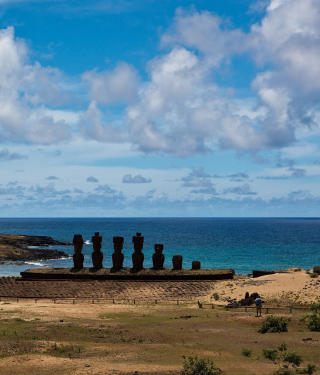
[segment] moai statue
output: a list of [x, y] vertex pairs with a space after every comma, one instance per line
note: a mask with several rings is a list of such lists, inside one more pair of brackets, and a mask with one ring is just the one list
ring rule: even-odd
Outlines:
[[99, 250], [101, 250], [101, 246], [102, 238], [103, 237], [99, 236], [99, 232], [95, 232], [95, 236], [92, 236], [93, 250], [92, 257], [93, 267], [96, 269], [104, 268], [103, 267], [102, 263], [103, 259], [103, 253]]
[[114, 248], [114, 252], [112, 255], [113, 268], [116, 269], [120, 269], [123, 267], [124, 255], [121, 251], [122, 251], [123, 247], [124, 237], [114, 236], [116, 237], [113, 237]]
[[181, 270], [182, 268], [182, 262], [183, 258], [182, 255], [174, 255], [172, 259], [173, 267], [174, 270]]
[[84, 256], [82, 253], [83, 244], [84, 244], [83, 238], [81, 234], [75, 234], [73, 238], [74, 252], [73, 259], [74, 267], [75, 269], [79, 269], [83, 268]]
[[136, 233], [136, 236], [133, 236], [132, 241], [134, 244], [134, 252], [132, 255], [133, 269], [138, 270], [142, 269], [143, 267], [144, 255], [142, 252], [144, 240], [144, 237], [141, 236], [141, 233], [137, 232], [139, 233]]
[[155, 244], [154, 246], [155, 252], [152, 257], [153, 264], [153, 268], [156, 269], [163, 269], [163, 266], [165, 258], [164, 254], [162, 254], [163, 250], [163, 244]]
[[201, 262], [199, 261], [192, 261], [192, 270], [196, 270], [201, 269]]

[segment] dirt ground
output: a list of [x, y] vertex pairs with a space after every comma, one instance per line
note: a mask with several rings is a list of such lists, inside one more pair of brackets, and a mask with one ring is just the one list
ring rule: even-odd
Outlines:
[[[268, 375], [277, 369], [275, 364], [263, 358], [262, 349], [273, 348], [285, 342], [290, 351], [295, 351], [303, 356], [303, 367], [310, 363], [320, 366], [320, 332], [310, 332], [305, 323], [298, 320], [309, 312], [298, 307], [314, 301], [319, 301], [319, 285], [317, 279], [313, 279], [303, 271], [295, 272], [266, 276], [257, 279], [243, 278], [212, 283], [200, 297], [201, 301], [211, 303], [199, 309], [196, 296], [192, 295], [192, 301], [160, 301], [137, 300], [135, 304], [127, 301], [96, 301], [93, 305], [91, 300], [59, 300], [55, 303], [51, 300], [31, 300], [0, 298], [0, 363], [1, 375], [17, 375], [28, 373], [33, 375], [96, 374], [129, 374], [176, 375], [181, 373], [183, 362], [183, 356], [202, 357], [209, 358], [227, 375]], [[272, 310], [272, 315], [290, 318], [288, 332], [260, 334], [258, 330], [267, 315], [257, 318], [254, 310], [235, 309], [227, 311], [222, 306], [229, 297], [243, 296], [246, 291], [260, 293], [268, 305], [284, 307], [289, 304], [298, 308], [291, 310]], [[252, 351], [250, 358], [242, 355], [242, 349], [248, 349]], [[146, 296], [150, 295], [147, 282], [144, 288]], [[134, 296], [134, 288], [130, 288], [129, 292]], [[144, 294], [140, 287], [139, 295]], [[217, 294], [220, 300], [214, 299]]]

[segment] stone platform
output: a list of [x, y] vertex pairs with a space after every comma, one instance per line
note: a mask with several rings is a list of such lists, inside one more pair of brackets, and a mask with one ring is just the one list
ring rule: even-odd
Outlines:
[[21, 273], [22, 279], [25, 280], [107, 280], [155, 281], [168, 281], [191, 280], [213, 280], [232, 279], [235, 273], [233, 269], [207, 269], [193, 270], [183, 269], [179, 270], [167, 269], [157, 270], [146, 268], [138, 271], [128, 268], [123, 268], [120, 270], [116, 270], [108, 268], [102, 268], [98, 270], [86, 267], [81, 269], [67, 268], [43, 268], [29, 269]]
[[153, 282], [122, 280], [38, 280], [25, 280], [21, 278], [11, 277], [0, 277], [0, 297], [21, 298], [44, 298], [57, 299], [62, 298], [79, 299], [83, 298], [102, 299], [126, 299], [149, 300], [153, 299], [164, 300], [184, 300], [199, 299], [207, 295], [212, 294], [215, 282], [206, 280], [192, 281], [151, 281]]

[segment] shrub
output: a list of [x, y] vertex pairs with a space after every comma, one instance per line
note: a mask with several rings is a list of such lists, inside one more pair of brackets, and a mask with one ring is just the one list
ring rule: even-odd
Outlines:
[[183, 356], [184, 360], [183, 371], [182, 369], [181, 375], [217, 375], [221, 374], [222, 371], [214, 365], [213, 361], [209, 359], [201, 358], [199, 359], [197, 356], [194, 358], [190, 356], [187, 360], [185, 356]]
[[317, 368], [315, 365], [308, 364], [307, 368], [303, 369], [296, 369], [296, 373], [299, 374], [305, 374], [312, 375]]
[[241, 354], [246, 357], [251, 357], [252, 351], [252, 350], [244, 348], [243, 347]]
[[310, 331], [315, 331], [320, 332], [320, 313], [319, 315], [315, 314], [313, 314], [309, 316], [309, 321], [307, 325], [307, 326]]
[[312, 303], [310, 307], [310, 310], [313, 311], [320, 310], [320, 303]]
[[288, 330], [288, 323], [289, 319], [285, 319], [281, 317], [279, 318], [271, 316], [266, 318], [266, 319], [262, 324], [258, 331], [260, 333], [266, 333], [283, 332], [287, 332]]
[[279, 375], [294, 375], [293, 371], [288, 368], [291, 367], [296, 369], [296, 374], [307, 374], [312, 375], [316, 369], [316, 365], [308, 364], [307, 368], [301, 369], [298, 368], [303, 361], [302, 356], [294, 352], [288, 352], [287, 347], [285, 343], [283, 343], [276, 348], [270, 349], [263, 349], [262, 352], [263, 356], [278, 365], [278, 370], [272, 374]]
[[215, 292], [214, 294], [213, 292], [213, 297], [215, 301], [218, 301], [219, 299], [219, 294]]
[[310, 277], [313, 278], [317, 278], [318, 277], [318, 273], [314, 272], [312, 273], [310, 273]]
[[294, 272], [299, 272], [303, 270], [300, 268], [296, 268], [295, 267]]

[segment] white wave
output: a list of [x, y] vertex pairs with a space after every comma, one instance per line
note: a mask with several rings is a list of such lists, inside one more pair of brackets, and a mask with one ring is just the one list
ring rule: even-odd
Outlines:
[[40, 266], [44, 266], [45, 265], [37, 262], [24, 262], [27, 264]]
[[90, 240], [87, 240], [83, 243], [86, 245], [91, 245], [92, 243], [91, 244]]

